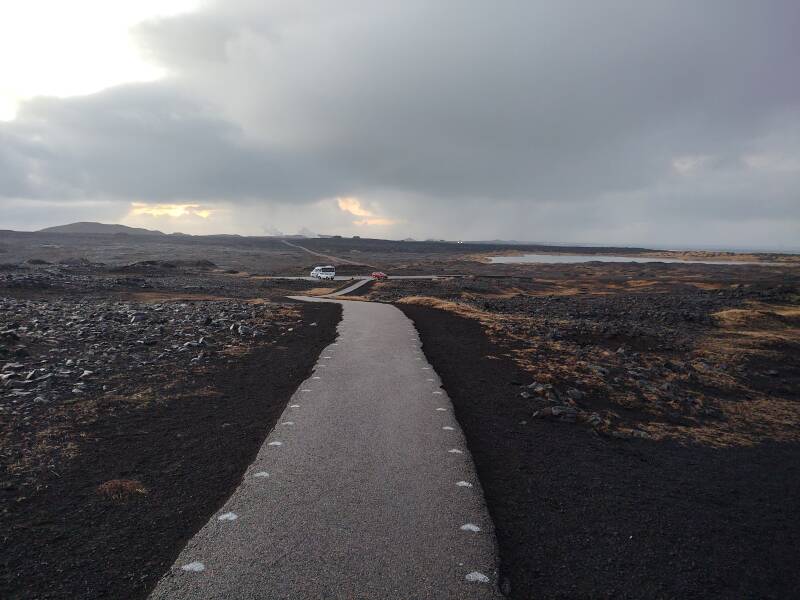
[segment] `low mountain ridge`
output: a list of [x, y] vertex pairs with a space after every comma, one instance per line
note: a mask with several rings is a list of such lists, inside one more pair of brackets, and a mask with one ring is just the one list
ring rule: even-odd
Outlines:
[[44, 228], [39, 232], [65, 233], [76, 234], [117, 234], [142, 235], [166, 235], [161, 231], [138, 228], [117, 224], [108, 224], [96, 222], [78, 222], [69, 224]]

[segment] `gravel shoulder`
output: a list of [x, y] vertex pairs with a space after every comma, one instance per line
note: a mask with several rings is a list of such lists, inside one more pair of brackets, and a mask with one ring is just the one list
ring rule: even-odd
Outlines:
[[479, 321], [446, 311], [412, 304], [398, 304], [420, 332], [426, 357], [441, 376], [467, 440], [495, 524], [501, 560], [501, 586], [514, 598], [610, 597], [751, 598], [782, 598], [794, 596], [800, 581], [796, 567], [800, 542], [800, 515], [796, 509], [800, 493], [800, 445], [795, 441], [718, 446], [667, 439], [616, 438], [574, 423], [532, 418], [536, 403], [519, 394], [531, 383], [531, 374], [512, 359], [514, 348], [524, 349], [524, 344], [508, 339], [500, 346], [488, 337]]

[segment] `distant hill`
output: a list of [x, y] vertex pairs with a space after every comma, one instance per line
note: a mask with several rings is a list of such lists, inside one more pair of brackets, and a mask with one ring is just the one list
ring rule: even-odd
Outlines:
[[76, 234], [118, 234], [141, 235], [165, 235], [161, 231], [130, 227], [118, 224], [107, 224], [95, 222], [77, 222], [69, 224], [44, 228], [41, 232], [63, 233]]

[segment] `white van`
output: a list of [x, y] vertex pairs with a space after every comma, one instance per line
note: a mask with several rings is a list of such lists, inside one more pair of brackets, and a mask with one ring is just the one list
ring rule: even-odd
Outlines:
[[335, 266], [317, 266], [311, 271], [310, 275], [311, 277], [326, 280], [333, 280], [335, 277]]

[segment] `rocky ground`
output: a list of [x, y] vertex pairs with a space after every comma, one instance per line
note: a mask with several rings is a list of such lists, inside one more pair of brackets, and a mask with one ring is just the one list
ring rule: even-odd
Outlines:
[[[652, 266], [602, 267], [595, 276], [559, 282], [559, 290], [541, 292], [541, 282], [477, 277], [440, 281], [392, 281], [375, 284], [366, 297], [373, 300], [420, 304], [449, 310], [480, 321], [499, 346], [530, 374], [530, 385], [520, 392], [540, 418], [580, 422], [609, 435], [648, 437], [709, 435], [756, 440], [769, 429], [769, 439], [790, 439], [795, 435], [791, 414], [800, 380], [800, 368], [795, 350], [800, 348], [799, 276], [791, 269], [760, 270], [734, 281], [730, 269], [700, 266], [688, 273], [685, 268], [654, 286], [641, 286], [643, 271], [658, 269]], [[638, 284], [621, 290], [607, 270], [634, 269], [624, 279]], [[728, 403], [733, 398], [749, 399], [748, 406]], [[697, 285], [697, 270], [705, 274], [702, 285]]]
[[[597, 267], [595, 272], [536, 281], [452, 280], [442, 284], [399, 281], [375, 284], [367, 297], [396, 302], [419, 328], [427, 357], [441, 375], [466, 434], [497, 530], [503, 588], [512, 598], [553, 597], [786, 598], [800, 585], [796, 570], [800, 523], [795, 507], [800, 496], [800, 279], [791, 269], [734, 274], [718, 267], [657, 277], [656, 286], [621, 286], [619, 268]], [[637, 281], [652, 281], [659, 268], [623, 267]]]
[[[109, 397], [135, 393], [136, 387], [160, 380], [166, 373], [219, 364], [224, 358], [291, 333], [297, 322], [297, 308], [284, 304], [271, 304], [262, 297], [272, 291], [267, 281], [252, 281], [196, 270], [179, 270], [151, 264], [130, 266], [126, 271], [140, 274], [136, 277], [117, 277], [92, 266], [37, 266], [0, 272], [0, 306], [0, 413], [16, 437], [4, 451], [23, 455], [5, 458], [20, 467], [29, 460], [24, 453], [42, 448], [40, 428], [43, 416], [98, 395]], [[308, 282], [290, 282], [299, 288]]]
[[143, 598], [189, 537], [229, 494], [296, 387], [312, 367], [320, 350], [334, 338], [338, 312], [334, 305], [291, 303], [283, 295], [309, 286], [307, 281], [280, 283], [212, 271], [208, 264], [150, 263], [112, 269], [95, 265], [26, 265], [0, 270], [0, 508], [3, 518], [0, 596], [4, 598]]
[[145, 261], [119, 266], [110, 266], [103, 264], [80, 261], [75, 264], [0, 264], [0, 290], [15, 297], [35, 296], [45, 297], [92, 293], [106, 294], [116, 298], [135, 298], [150, 300], [162, 292], [174, 298], [178, 295], [187, 298], [212, 296], [230, 298], [281, 298], [288, 293], [311, 290], [317, 283], [300, 280], [277, 280], [257, 275], [242, 273], [235, 269], [222, 269], [206, 261], [179, 262], [175, 261]]
[[[657, 264], [485, 265], [433, 243], [430, 256], [397, 242], [389, 251], [376, 241], [320, 240], [306, 245], [321, 253], [333, 252], [382, 266], [391, 260], [401, 271], [467, 274], [439, 280], [390, 280], [361, 287], [355, 300], [395, 302], [417, 323], [430, 361], [441, 375], [465, 431], [498, 532], [504, 588], [512, 597], [789, 597], [800, 583], [794, 573], [800, 539], [797, 510], [800, 452], [800, 277], [792, 267]], [[84, 240], [66, 260], [63, 238], [7, 244], [0, 272], [0, 513], [3, 517], [0, 598], [143, 598], [186, 540], [229, 494], [295, 388], [335, 333], [338, 314], [332, 305], [291, 303], [286, 295], [315, 292], [319, 282], [273, 279], [265, 275], [285, 267], [301, 273], [317, 259], [277, 241], [213, 245], [170, 239], [166, 261], [162, 242], [140, 243], [110, 235], [106, 248]]]

